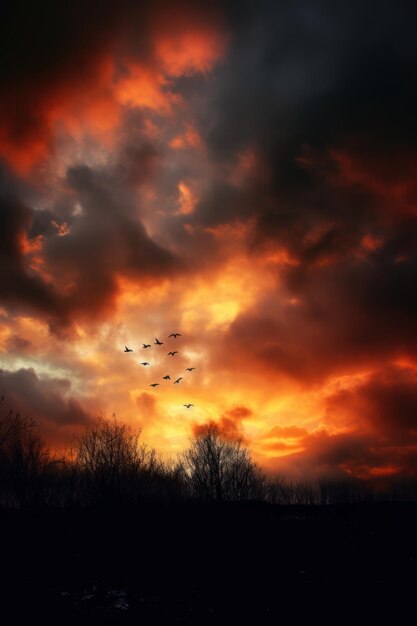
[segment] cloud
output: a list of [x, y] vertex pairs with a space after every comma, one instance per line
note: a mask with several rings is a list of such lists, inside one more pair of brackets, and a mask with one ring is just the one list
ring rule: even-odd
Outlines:
[[[1, 208], [1, 219], [8, 227], [3, 232], [8, 241], [1, 263], [1, 289], [6, 303], [16, 311], [27, 310], [48, 317], [51, 329], [58, 332], [83, 319], [102, 318], [116, 310], [121, 280], [139, 280], [143, 286], [166, 280], [185, 267], [178, 254], [162, 235], [156, 241], [148, 232], [150, 209], [144, 210], [143, 197], [155, 197], [153, 187], [164, 160], [158, 136], [174, 114], [180, 116], [186, 105], [176, 91], [176, 80], [208, 73], [223, 54], [225, 38], [219, 15], [214, 9], [204, 9], [195, 3], [181, 2], [174, 7], [168, 3], [123, 3], [108, 3], [105, 10], [94, 2], [87, 8], [76, 2], [67, 7], [45, 6], [40, 12], [24, 1], [9, 10], [3, 39], [9, 56], [0, 80], [8, 96], [1, 105], [0, 154], [17, 173], [17, 184], [4, 180], [5, 193], [13, 187], [15, 199], [5, 200]], [[45, 28], [49, 31], [43, 46], [32, 46], [41, 37]], [[9, 33], [21, 33], [19, 48]], [[176, 189], [181, 182], [181, 174], [171, 185]], [[15, 58], [14, 72], [10, 72], [10, 58]], [[16, 204], [15, 214], [11, 219], [11, 202]], [[26, 25], [30, 20], [31, 28], [26, 32]]]
[[393, 475], [408, 477], [416, 475], [417, 425], [416, 415], [417, 391], [417, 377], [415, 369], [399, 366], [374, 371], [351, 388], [342, 388], [327, 396], [325, 400], [327, 427], [321, 427], [311, 432], [298, 426], [274, 426], [262, 436], [260, 445], [268, 453], [277, 453], [276, 458], [271, 457], [270, 465], [277, 469], [282, 468], [296, 476], [333, 477], [352, 477], [364, 479]]
[[81, 316], [98, 316], [112, 309], [118, 290], [118, 277], [123, 276], [151, 281], [170, 275], [180, 267], [179, 261], [174, 255], [157, 244], [149, 237], [139, 219], [135, 217], [131, 198], [126, 194], [122, 200], [116, 198], [115, 189], [111, 190], [100, 175], [85, 167], [71, 168], [67, 180], [79, 200], [82, 211], [81, 215], [72, 217], [72, 223], [62, 228], [52, 220], [49, 212], [35, 212], [14, 199], [3, 199], [0, 205], [0, 216], [3, 242], [0, 261], [0, 289], [3, 301], [16, 308], [42, 314], [49, 320], [52, 328], [69, 325]]
[[77, 0], [67, 5], [58, 6], [48, 0], [40, 9], [26, 0], [21, 0], [8, 9], [1, 24], [2, 52], [0, 59], [0, 86], [4, 95], [0, 107], [0, 153], [21, 176], [28, 175], [33, 168], [53, 156], [57, 134], [64, 132], [80, 139], [85, 133], [109, 145], [122, 121], [121, 105], [148, 107], [152, 109], [167, 111], [175, 97], [170, 91], [167, 79], [210, 70], [223, 51], [223, 38], [216, 12], [190, 2], [180, 1], [174, 7], [168, 2], [132, 2], [128, 0], [106, 3], [106, 7], [95, 1], [86, 4]]
[[365, 382], [356, 386], [348, 393], [339, 392], [327, 398], [327, 407], [329, 412], [334, 412], [342, 410], [356, 416], [357, 424], [361, 426], [361, 429], [371, 431], [377, 436], [388, 441], [392, 445], [406, 445], [417, 444], [417, 375], [415, 369], [399, 366], [392, 366], [375, 372], [367, 378]]
[[252, 410], [245, 406], [241, 405], [236, 405], [222, 414], [218, 420], [210, 420], [202, 424], [201, 423], [193, 425], [193, 434], [197, 435], [200, 433], [204, 433], [208, 426], [214, 426], [224, 438], [232, 440], [240, 440], [247, 443], [247, 439], [244, 433], [244, 427], [242, 422], [253, 415]]
[[71, 383], [69, 379], [46, 376], [39, 376], [33, 368], [26, 369], [22, 368], [16, 371], [0, 370], [0, 386], [5, 399], [5, 404], [8, 408], [25, 416], [32, 418], [40, 424], [43, 434], [47, 436], [50, 441], [68, 444], [69, 439], [68, 431], [74, 433], [81, 426], [88, 424], [92, 417], [82, 406], [80, 402], [71, 395]]
[[14, 197], [0, 197], [0, 292], [2, 300], [5, 304], [16, 305], [45, 315], [56, 312], [59, 306], [53, 286], [45, 282], [36, 272], [30, 270], [25, 253], [25, 243], [27, 243], [27, 235], [33, 220], [33, 211]]
[[117, 281], [118, 276], [123, 276], [150, 281], [171, 275], [179, 268], [179, 262], [175, 255], [157, 244], [149, 237], [143, 225], [135, 215], [135, 208], [131, 197], [115, 186], [112, 188], [106, 181], [104, 176], [84, 166], [69, 169], [67, 181], [77, 195], [82, 211], [80, 216], [74, 220], [68, 233], [62, 237], [51, 237], [44, 246], [46, 261], [57, 284], [61, 283], [61, 294], [66, 305], [73, 315], [86, 313], [93, 315], [98, 315], [112, 308], [118, 290]]

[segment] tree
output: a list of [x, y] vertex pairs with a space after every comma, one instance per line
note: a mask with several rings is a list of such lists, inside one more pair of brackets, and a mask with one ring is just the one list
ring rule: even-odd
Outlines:
[[119, 423], [114, 415], [112, 420], [100, 416], [93, 425], [88, 426], [79, 440], [75, 450], [75, 462], [84, 480], [84, 484], [88, 499], [103, 501], [121, 500], [128, 497], [132, 498], [133, 490], [138, 490], [144, 479], [149, 481], [150, 477], [161, 469], [161, 464], [154, 449], [149, 449], [145, 444], [139, 443], [141, 431], [135, 431], [129, 425]]
[[40, 504], [44, 499], [46, 478], [54, 463], [47, 448], [39, 433], [38, 425], [32, 420], [21, 416], [11, 410], [0, 421], [0, 499], [3, 504], [20, 507]]
[[243, 444], [241, 440], [231, 440], [224, 437], [215, 424], [209, 424], [198, 431], [192, 440], [189, 448], [179, 456], [184, 478], [192, 496], [206, 500], [222, 501], [227, 500], [243, 500], [260, 497], [264, 482], [264, 477], [250, 457], [249, 451]]

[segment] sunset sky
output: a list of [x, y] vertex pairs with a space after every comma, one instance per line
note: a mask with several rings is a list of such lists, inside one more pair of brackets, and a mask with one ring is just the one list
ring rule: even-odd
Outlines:
[[[5, 395], [2, 413], [12, 408], [39, 421], [49, 444], [62, 449], [97, 414], [113, 415], [142, 429], [143, 439], [173, 458], [200, 425], [214, 420], [228, 437], [241, 437], [264, 469], [305, 477], [348, 475], [363, 478], [417, 474], [417, 77], [416, 10], [411, 2], [280, 0], [265, 2], [159, 2], [79, 0], [30, 2], [19, 0], [1, 6], [0, 133], [0, 395]], [[174, 330], [183, 336], [168, 339]], [[152, 345], [157, 336], [164, 346]]]

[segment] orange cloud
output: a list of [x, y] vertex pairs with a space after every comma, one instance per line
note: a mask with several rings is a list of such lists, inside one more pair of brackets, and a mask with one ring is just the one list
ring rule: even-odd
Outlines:
[[[91, 50], [81, 48], [70, 62], [66, 60], [59, 72], [41, 68], [42, 76], [36, 84], [29, 75], [19, 88], [11, 87], [0, 105], [0, 155], [22, 176], [27, 176], [33, 168], [51, 158], [56, 158], [62, 143], [68, 139], [79, 142], [92, 139], [107, 149], [115, 143], [115, 131], [119, 129], [125, 109], [138, 108], [165, 116], [170, 115], [174, 106], [181, 103], [181, 98], [172, 88], [172, 81], [180, 76], [209, 72], [225, 51], [225, 39], [214, 22], [209, 23], [178, 11], [172, 14], [173, 21], [169, 25], [160, 23], [150, 15], [142, 26], [146, 30], [146, 45], [139, 55], [130, 52], [135, 33], [132, 24], [124, 24], [126, 43], [121, 45], [120, 23], [115, 24], [113, 33], [91, 41]], [[188, 125], [183, 140], [189, 145], [200, 147], [198, 132]]]
[[174, 149], [181, 149], [189, 147], [196, 149], [202, 149], [202, 140], [200, 135], [196, 129], [191, 125], [187, 125], [184, 133], [173, 137], [169, 143], [169, 146]]
[[216, 29], [199, 26], [195, 29], [187, 26], [178, 32], [160, 35], [156, 38], [155, 47], [156, 57], [162, 69], [168, 76], [176, 77], [198, 73], [206, 73], [210, 71], [215, 63], [223, 56], [225, 49], [225, 39]]
[[[43, 90], [30, 95], [22, 94], [22, 98], [31, 98], [36, 110], [36, 120], [26, 129], [20, 118], [23, 102], [14, 103], [12, 98], [18, 94], [10, 94], [10, 101], [2, 105], [7, 108], [0, 123], [0, 153], [20, 175], [27, 176], [32, 168], [46, 159], [53, 156], [56, 148], [55, 143], [58, 134], [63, 132], [77, 140], [83, 135], [88, 135], [108, 144], [112, 137], [111, 133], [118, 124], [120, 112], [112, 94], [111, 88], [114, 65], [112, 58], [107, 54], [100, 58], [92, 58], [87, 66], [76, 76], [69, 76], [67, 80], [63, 77], [53, 83], [44, 86]], [[16, 127], [20, 128], [16, 137]], [[9, 111], [13, 106], [15, 111]]]
[[163, 88], [167, 85], [164, 75], [155, 70], [154, 68], [143, 65], [132, 63], [128, 63], [126, 67], [126, 75], [121, 77], [116, 83], [115, 90], [117, 100], [123, 105], [129, 107], [138, 107], [147, 109], [166, 115], [170, 113], [173, 104], [179, 101], [179, 97]]

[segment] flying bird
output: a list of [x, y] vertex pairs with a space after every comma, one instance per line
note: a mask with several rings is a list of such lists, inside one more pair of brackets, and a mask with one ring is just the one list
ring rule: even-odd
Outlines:
[[149, 386], [154, 387], [159, 386], [159, 383], [152, 383], [154, 384], [150, 384]]
[[175, 356], [176, 353], [177, 355], [178, 351], [171, 351], [166, 355], [171, 356], [169, 355]]
[[145, 349], [151, 347], [151, 345], [149, 344], [143, 344], [143, 349]]
[[170, 375], [167, 375], [162, 378], [165, 380], [171, 380], [171, 379]]
[[156, 337], [155, 340], [154, 344], [157, 345], [163, 345], [163, 342], [160, 342]]
[[196, 369], [195, 367], [189, 367], [191, 368], [185, 368], [187, 369], [185, 370], [190, 372]]
[[192, 404], [186, 404], [182, 405], [184, 406], [189, 409], [189, 408], [195, 406]]
[[178, 336], [182, 336], [181, 335], [180, 333], [172, 333], [168, 336], [171, 337], [177, 338]]
[[150, 365], [149, 362], [141, 362], [141, 365], [145, 366], [149, 366]]
[[178, 378], [176, 381], [175, 380], [173, 384], [179, 384], [182, 379], [182, 377]]
[[133, 352], [133, 349], [131, 349], [126, 346], [125, 347], [124, 351], [125, 353], [132, 352]]

